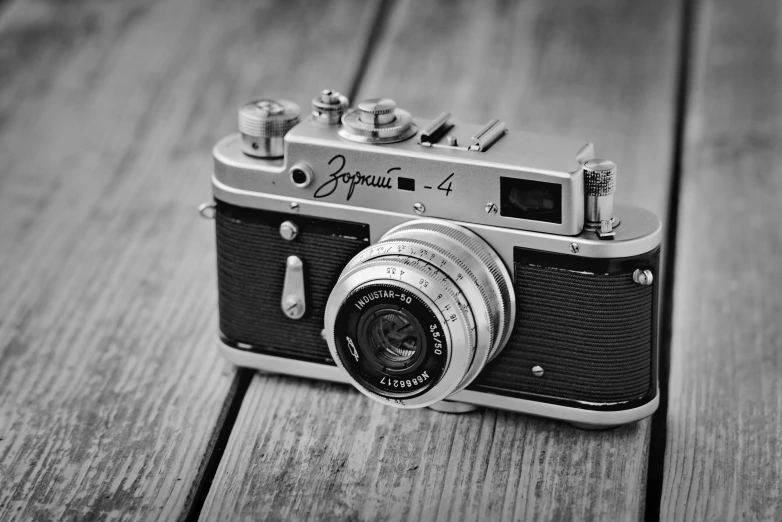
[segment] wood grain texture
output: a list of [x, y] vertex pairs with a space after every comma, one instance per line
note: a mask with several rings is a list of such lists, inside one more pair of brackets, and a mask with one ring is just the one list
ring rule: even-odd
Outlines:
[[435, 520], [504, 519], [508, 520], [610, 518], [618, 512], [638, 517], [643, 498], [645, 458], [631, 453], [645, 451], [648, 421], [601, 432], [586, 432], [565, 424], [490, 409], [458, 416], [426, 410], [402, 410], [389, 408], [365, 397], [350, 387], [271, 375], [257, 375], [251, 383], [201, 516], [203, 521], [242, 517], [278, 520]]
[[[251, 383], [202, 514], [204, 521], [230, 516], [279, 519], [342, 520], [420, 520], [637, 519], [643, 516], [650, 420], [608, 431], [586, 432], [555, 421], [489, 410], [458, 416], [428, 411], [401, 411], [379, 405], [345, 386], [258, 374]], [[559, 2], [411, 2], [396, 4], [360, 91], [360, 97], [388, 95], [415, 114], [429, 116], [451, 110], [458, 119], [480, 123], [494, 117], [506, 118], [512, 128], [586, 137], [597, 143], [599, 153], [615, 159], [620, 166], [619, 199], [666, 214], [671, 160], [679, 8], [675, 2], [587, 3]]]
[[235, 128], [238, 102], [259, 91], [307, 98], [321, 82], [349, 83], [358, 64], [365, 32], [343, 33], [343, 23], [368, 27], [376, 7], [357, 1], [318, 3], [165, 0], [160, 2], [16, 2], [4, 7], [0, 21], [0, 306], [0, 519], [175, 519], [187, 513], [235, 390], [235, 369], [218, 358], [216, 347], [216, 292], [213, 227], [197, 218], [196, 205], [210, 197], [211, 148], [216, 140]]
[[733, 2], [704, 0], [698, 3], [696, 40], [686, 132], [675, 272], [674, 310], [665, 470], [661, 514], [664, 520], [782, 520], [782, 283], [779, 273], [782, 251], [782, 6], [776, 1]]

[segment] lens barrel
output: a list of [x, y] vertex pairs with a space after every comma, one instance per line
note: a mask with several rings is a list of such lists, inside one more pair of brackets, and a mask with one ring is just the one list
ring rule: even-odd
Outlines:
[[395, 400], [416, 398], [427, 392], [440, 381], [448, 367], [449, 353], [449, 340], [439, 318], [433, 311], [431, 303], [422, 295], [394, 284], [371, 283], [360, 286], [348, 295], [336, 317], [334, 333], [334, 341], [342, 364], [354, 381], [373, 394]]
[[399, 226], [386, 233], [379, 242], [361, 252], [348, 263], [330, 295], [325, 314], [326, 337], [332, 356], [358, 389], [372, 398], [397, 406], [410, 408], [428, 406], [466, 387], [508, 340], [515, 315], [515, 300], [510, 276], [499, 258], [485, 241], [466, 228], [441, 220], [416, 220]]

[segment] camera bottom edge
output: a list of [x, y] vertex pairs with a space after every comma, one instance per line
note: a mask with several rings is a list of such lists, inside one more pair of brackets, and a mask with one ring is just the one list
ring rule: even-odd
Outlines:
[[[463, 390], [449, 397], [448, 402], [461, 403], [522, 413], [565, 421], [577, 427], [587, 429], [603, 429], [634, 422], [650, 416], [655, 412], [659, 404], [659, 386], [656, 393], [650, 401], [636, 407], [623, 410], [601, 411], [583, 409], [536, 401], [469, 390]], [[338, 367], [250, 352], [219, 342], [219, 352], [227, 360], [239, 366], [276, 374], [281, 374], [347, 384], [351, 384], [349, 377]], [[457, 409], [453, 411], [469, 411]]]

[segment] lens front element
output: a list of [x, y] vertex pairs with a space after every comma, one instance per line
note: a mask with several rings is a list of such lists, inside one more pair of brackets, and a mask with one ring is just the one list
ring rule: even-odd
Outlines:
[[427, 391], [441, 379], [448, 366], [448, 342], [439, 318], [424, 297], [395, 285], [369, 283], [360, 286], [348, 296], [337, 315], [334, 339], [344, 367], [355, 381], [373, 393], [394, 399], [413, 398]]
[[364, 317], [359, 327], [361, 345], [370, 347], [370, 351], [379, 362], [379, 366], [390, 369], [403, 369], [411, 365], [423, 351], [423, 334], [420, 324], [404, 310], [385, 308], [376, 311], [368, 318]]
[[469, 385], [490, 358], [494, 356], [508, 339], [515, 313], [511, 279], [500, 259], [482, 239], [467, 229], [440, 220], [416, 220], [392, 229], [376, 244], [361, 252], [348, 263], [330, 295], [325, 314], [326, 339], [335, 362], [348, 374], [356, 387], [371, 398], [402, 407], [423, 407], [437, 402]]

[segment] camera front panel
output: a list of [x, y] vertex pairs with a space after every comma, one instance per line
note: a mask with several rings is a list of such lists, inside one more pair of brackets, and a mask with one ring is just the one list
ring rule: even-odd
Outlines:
[[514, 286], [517, 299], [517, 315], [511, 339], [500, 354], [492, 360], [468, 389], [474, 391], [593, 410], [615, 410], [632, 408], [651, 401], [657, 394], [657, 313], [658, 279], [648, 286], [634, 281], [635, 270], [650, 270], [657, 275], [659, 263], [659, 247], [641, 256], [612, 259], [585, 258], [532, 250], [516, 247], [514, 254]]
[[[515, 247], [512, 272], [517, 306], [514, 327], [508, 343], [465, 391], [557, 405], [588, 410], [624, 410], [650, 401], [657, 395], [657, 281], [647, 287], [633, 281], [635, 269], [648, 269], [657, 274], [660, 248], [632, 258], [585, 258]], [[223, 343], [246, 353], [268, 355], [333, 367], [335, 363], [322, 336], [326, 303], [344, 267], [371, 243], [369, 224], [242, 207], [217, 200], [216, 209], [220, 327]], [[296, 321], [286, 317], [281, 308], [287, 258], [293, 254], [303, 260], [307, 302], [305, 315]], [[286, 240], [279, 234], [283, 222], [293, 222], [299, 231], [294, 239]]]
[[[350, 259], [369, 244], [369, 228], [366, 224], [283, 213], [237, 206], [216, 200], [216, 225], [219, 313], [221, 339], [227, 345], [244, 351], [322, 364], [335, 365], [322, 334], [326, 301], [339, 275]], [[296, 320], [289, 319], [282, 310], [280, 299], [283, 294], [287, 258], [295, 255], [302, 261], [306, 299], [304, 316]], [[294, 224], [297, 229], [296, 236], [288, 241], [281, 236], [280, 228], [285, 221]]]

